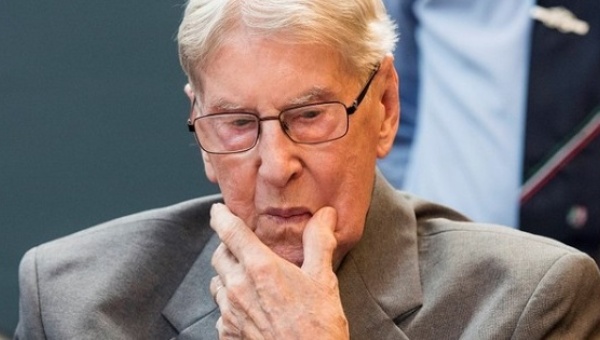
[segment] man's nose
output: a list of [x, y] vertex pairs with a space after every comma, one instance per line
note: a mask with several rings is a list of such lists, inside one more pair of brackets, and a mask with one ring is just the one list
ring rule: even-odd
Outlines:
[[278, 187], [283, 187], [292, 179], [298, 176], [302, 169], [302, 163], [299, 157], [299, 146], [289, 138], [284, 132], [283, 127], [279, 121], [263, 121], [261, 128], [261, 134], [258, 142], [257, 149], [259, 156], [259, 166], [258, 173], [261, 178], [271, 184]]

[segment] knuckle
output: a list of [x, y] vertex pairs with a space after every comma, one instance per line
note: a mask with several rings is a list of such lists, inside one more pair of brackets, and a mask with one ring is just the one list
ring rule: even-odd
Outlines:
[[211, 263], [213, 267], [218, 263], [222, 261], [227, 255], [226, 253], [226, 249], [225, 244], [221, 243], [214, 252], [212, 257], [211, 259]]
[[235, 325], [236, 321], [237, 321], [235, 317], [232, 313], [221, 311], [221, 327], [223, 331], [227, 333], [227, 331], [234, 327], [233, 325]]
[[258, 259], [246, 268], [247, 275], [251, 277], [255, 282], [262, 282], [267, 279], [273, 277], [273, 267], [271, 262], [264, 258], [260, 257]]
[[337, 239], [334, 234], [328, 234], [326, 238], [324, 240], [324, 246], [329, 250], [337, 249], [338, 243]]
[[240, 241], [239, 238], [243, 236], [237, 231], [242, 230], [246, 227], [242, 220], [235, 216], [231, 215], [227, 215], [225, 216], [221, 216], [216, 218], [212, 218], [210, 222], [213, 227], [220, 226], [218, 234], [220, 239], [226, 244], [231, 244], [231, 242]]
[[233, 307], [237, 307], [241, 306], [244, 294], [246, 290], [245, 285], [237, 280], [230, 283], [227, 287], [225, 292], [227, 299]]

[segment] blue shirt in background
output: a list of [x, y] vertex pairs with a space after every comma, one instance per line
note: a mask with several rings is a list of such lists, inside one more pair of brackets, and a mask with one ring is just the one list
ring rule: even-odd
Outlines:
[[386, 5], [390, 14], [399, 22], [400, 42], [395, 56], [401, 84], [401, 127], [391, 155], [379, 163], [382, 172], [396, 186], [428, 199], [451, 206], [477, 221], [496, 223], [518, 227], [518, 203], [521, 181], [530, 37], [532, 22], [529, 13], [534, 4], [532, 0], [479, 1], [475, 0], [387, 0]]

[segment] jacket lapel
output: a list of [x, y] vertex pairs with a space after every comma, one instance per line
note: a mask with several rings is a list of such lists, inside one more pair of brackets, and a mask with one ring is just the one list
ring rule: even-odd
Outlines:
[[165, 317], [180, 334], [175, 339], [179, 340], [190, 339], [214, 339], [218, 338], [216, 331], [215, 326], [220, 314], [216, 304], [213, 299], [209, 289], [211, 278], [217, 274], [211, 265], [211, 261], [212, 255], [220, 241], [214, 234], [206, 245], [186, 276], [163, 311]]
[[[337, 271], [342, 301], [346, 315], [349, 321], [352, 338], [359, 339], [408, 339], [396, 324], [421, 306], [422, 301], [417, 252], [416, 220], [413, 212], [409, 210], [410, 204], [378, 174], [375, 181], [375, 186], [362, 239], [348, 254]], [[214, 339], [218, 337], [215, 326], [220, 314], [209, 290], [210, 280], [216, 274], [211, 265], [212, 254], [220, 242], [217, 237], [213, 235], [163, 311], [166, 318], [180, 334], [175, 339], [179, 340], [192, 339]]]
[[361, 240], [348, 254], [337, 272], [344, 309], [350, 325], [351, 337], [358, 339], [402, 339], [407, 338], [397, 325], [406, 317], [410, 315], [422, 305], [422, 294], [418, 264], [417, 225], [414, 213], [409, 209], [411, 205], [378, 174], [376, 179], [373, 196], [367, 217], [365, 229]]

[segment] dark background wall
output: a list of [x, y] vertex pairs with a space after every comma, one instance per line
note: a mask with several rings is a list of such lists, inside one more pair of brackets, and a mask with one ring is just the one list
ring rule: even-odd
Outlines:
[[118, 216], [183, 200], [218, 191], [205, 180], [198, 151], [185, 126], [189, 105], [182, 91], [186, 79], [178, 65], [175, 37], [182, 10], [183, 1], [166, 0], [44, 1], [20, 0], [0, 0], [0, 332], [12, 334], [18, 320], [18, 262], [25, 251], [38, 244]]

